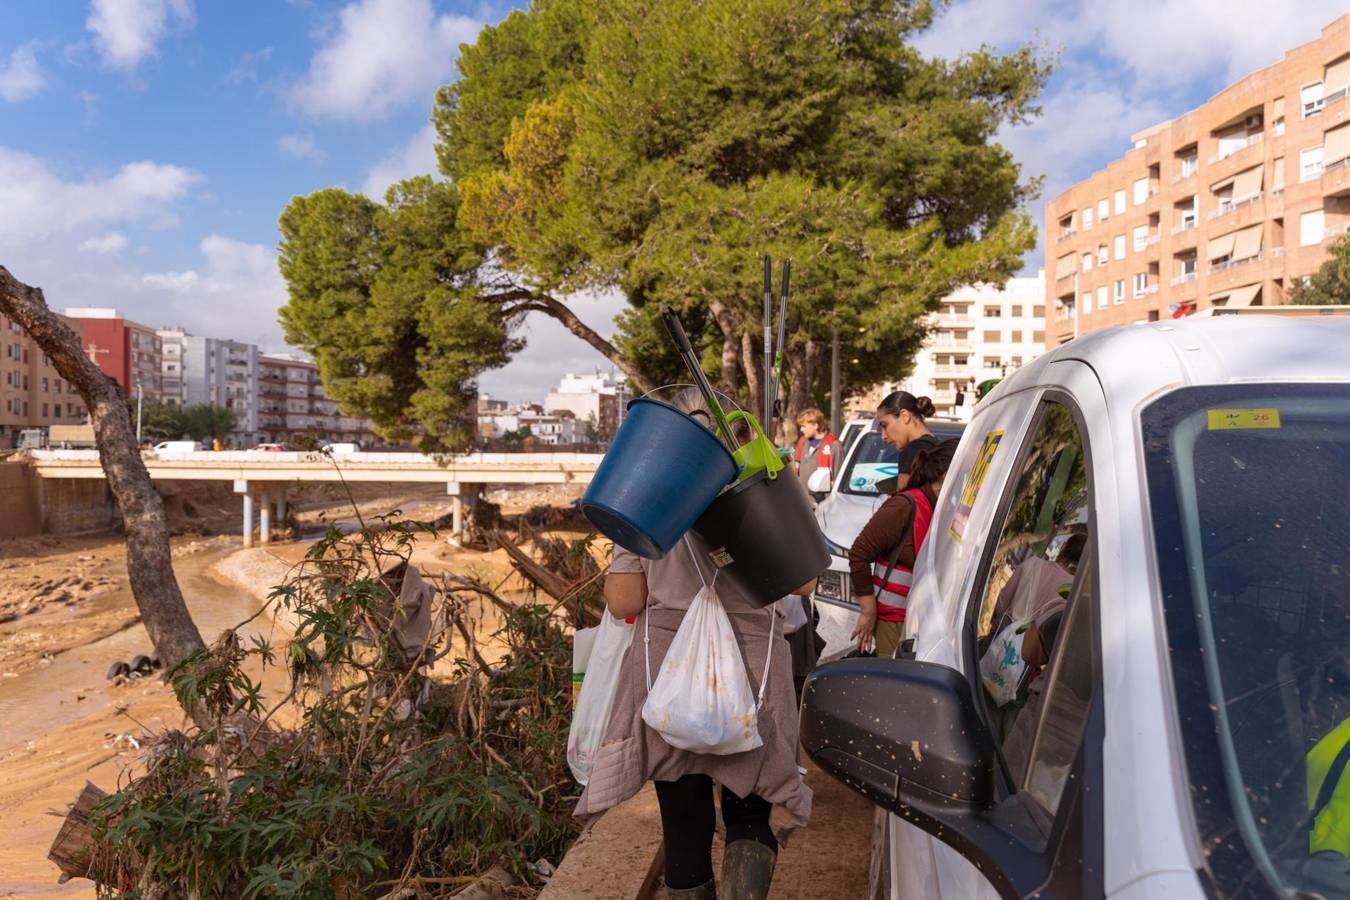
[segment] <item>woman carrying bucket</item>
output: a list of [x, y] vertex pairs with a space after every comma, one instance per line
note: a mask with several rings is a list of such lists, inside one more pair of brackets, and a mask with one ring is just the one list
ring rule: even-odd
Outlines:
[[[574, 814], [588, 819], [636, 794], [646, 781], [655, 781], [664, 835], [666, 893], [673, 900], [765, 898], [771, 881], [779, 845], [810, 819], [811, 795], [796, 766], [798, 727], [790, 657], [777, 604], [756, 604], [730, 579], [717, 579], [710, 548], [693, 531], [658, 559], [645, 559], [616, 545], [605, 586], [608, 610], [617, 617], [645, 614], [638, 635], [625, 655], [609, 723], [586, 788]], [[649, 673], [659, 670], [693, 598], [710, 582], [730, 621], [751, 688], [764, 699], [755, 720], [763, 745], [727, 756], [676, 749], [643, 719]], [[715, 827], [714, 782], [719, 785], [726, 842], [720, 888], [713, 875], [711, 851]], [[706, 422], [708, 413], [697, 393], [686, 390], [671, 405]], [[795, 593], [807, 595], [815, 582], [801, 586]]]
[[894, 391], [883, 399], [877, 410], [877, 423], [886, 442], [900, 451], [897, 485], [894, 492], [898, 494], [907, 489], [913, 459], [919, 451], [936, 447], [939, 443], [924, 421], [936, 413], [930, 397], [917, 397], [905, 391]]
[[878, 658], [892, 658], [899, 643], [915, 562], [925, 539], [945, 474], [954, 456], [959, 440], [950, 439], [932, 448], [920, 449], [912, 458], [907, 489], [888, 498], [874, 514], [855, 540], [849, 553], [852, 588], [861, 608], [852, 638], [862, 653], [874, 646]]

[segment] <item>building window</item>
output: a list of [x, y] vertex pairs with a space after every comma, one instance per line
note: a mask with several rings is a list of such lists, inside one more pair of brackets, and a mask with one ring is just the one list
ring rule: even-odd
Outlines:
[[1300, 216], [1300, 246], [1309, 246], [1321, 243], [1324, 237], [1324, 210], [1315, 210], [1310, 212], [1304, 213]]
[[1101, 285], [1096, 290], [1097, 309], [1105, 309], [1107, 305], [1108, 291], [1108, 287], [1105, 285]]
[[1114, 201], [1114, 214], [1121, 215], [1125, 213], [1126, 209], [1126, 191], [1123, 189], [1115, 191], [1113, 199]]
[[1082, 256], [1082, 270], [1084, 273], [1092, 271], [1093, 267], [1093, 255], [1090, 253], [1084, 253]]
[[1081, 216], [1081, 220], [1083, 224], [1083, 229], [1086, 230], [1091, 228], [1093, 224], [1093, 211], [1091, 207], [1089, 207], [1082, 210]]
[[1037, 305], [1032, 307], [1032, 316], [1036, 318], [1044, 318], [1045, 314], [1045, 307], [1042, 305]]
[[1323, 83], [1319, 81], [1302, 88], [1300, 92], [1303, 119], [1317, 115], [1322, 111], [1324, 103], [1323, 98]]
[[997, 343], [1001, 342], [1001, 333], [998, 331], [983, 331], [983, 341], [986, 343]]
[[1001, 361], [999, 357], [985, 357], [983, 361], [983, 365], [985, 369], [999, 369], [1001, 366]]
[[1082, 311], [1085, 314], [1091, 313], [1092, 309], [1092, 299], [1093, 295], [1090, 290], [1084, 292], [1081, 297]]
[[1184, 178], [1194, 175], [1198, 170], [1198, 154], [1194, 153], [1190, 155], [1182, 158], [1180, 169], [1181, 177]]
[[985, 308], [984, 312], [985, 318], [998, 318], [1002, 316], [1002, 311], [1001, 307], [993, 306]]
[[1020, 305], [1012, 305], [1010, 313], [1013, 317], [1021, 317], [1023, 313], [1023, 307]]
[[1098, 201], [1097, 208], [1097, 218], [1099, 222], [1103, 222], [1107, 220], [1110, 212], [1110, 207], [1108, 199], [1103, 199]]
[[1125, 298], [1125, 283], [1124, 279], [1119, 279], [1114, 282], [1113, 289], [1113, 299], [1114, 303], [1119, 304], [1123, 302]]
[[1115, 236], [1114, 241], [1114, 258], [1118, 261], [1124, 259], [1126, 254], [1126, 239], [1124, 234]]
[[44, 420], [49, 417], [49, 407], [48, 403], [44, 402], [41, 406], [41, 416]]
[[1300, 150], [1300, 182], [1306, 182], [1320, 177], [1323, 171], [1323, 146], [1318, 146]]
[[1104, 266], [1109, 262], [1109, 248], [1104, 244], [1098, 246], [1097, 253], [1097, 260], [1098, 264]]
[[1147, 292], [1148, 282], [1148, 276], [1146, 272], [1134, 273], [1133, 280], [1133, 298], [1139, 298], [1145, 296]]
[[1045, 339], [1043, 331], [1033, 331], [1033, 343], [1039, 344], [1043, 344]]
[[1133, 201], [1134, 205], [1141, 205], [1146, 202], [1149, 192], [1149, 178], [1142, 178], [1137, 180], [1133, 184]]
[[1138, 253], [1146, 248], [1148, 241], [1148, 225], [1140, 225], [1133, 228], [1133, 250]]

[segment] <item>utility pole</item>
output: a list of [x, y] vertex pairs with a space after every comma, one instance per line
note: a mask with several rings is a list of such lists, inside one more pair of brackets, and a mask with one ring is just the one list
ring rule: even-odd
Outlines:
[[141, 376], [138, 374], [136, 378], [137, 402], [136, 439], [139, 447], [142, 437], [142, 417], [143, 389]]
[[837, 325], [832, 329], [831, 342], [831, 376], [830, 387], [831, 421], [830, 427], [833, 434], [838, 435], [842, 429], [842, 415], [840, 395], [840, 344]]

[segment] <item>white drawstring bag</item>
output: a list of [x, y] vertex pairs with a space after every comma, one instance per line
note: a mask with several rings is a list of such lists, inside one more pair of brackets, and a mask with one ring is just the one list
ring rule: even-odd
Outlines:
[[782, 598], [776, 602], [784, 618], [784, 634], [791, 634], [806, 626], [809, 621], [806, 609], [806, 602], [803, 597], [793, 594]]
[[720, 755], [740, 753], [763, 746], [757, 725], [757, 714], [764, 701], [772, 653], [776, 614], [770, 616], [769, 644], [758, 699], [751, 690], [744, 664], [729, 618], [717, 596], [713, 584], [706, 581], [686, 537], [685, 542], [703, 585], [688, 609], [664, 659], [654, 684], [650, 674], [650, 632], [644, 622], [648, 694], [642, 710], [642, 720], [673, 747], [693, 752]]
[[635, 625], [616, 618], [606, 611], [592, 641], [568, 736], [567, 759], [574, 776], [581, 785], [587, 784], [608, 725], [619, 681], [624, 655], [632, 641]]
[[1026, 662], [1021, 654], [1026, 632], [1034, 620], [1027, 618], [1010, 623], [997, 635], [986, 650], [980, 661], [980, 672], [983, 685], [997, 706], [1005, 706], [1015, 700], [1028, 673]]

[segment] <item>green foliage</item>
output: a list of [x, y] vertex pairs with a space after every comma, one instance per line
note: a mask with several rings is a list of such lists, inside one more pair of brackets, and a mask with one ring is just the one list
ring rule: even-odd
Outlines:
[[180, 418], [181, 431], [196, 441], [227, 440], [235, 430], [238, 424], [236, 413], [231, 409], [210, 404], [199, 404], [183, 407]]
[[[145, 440], [157, 442], [179, 438], [186, 433], [182, 411], [180, 407], [157, 401], [143, 401], [141, 407], [141, 436]], [[137, 410], [137, 402], [135, 398], [129, 398], [127, 402], [132, 421], [136, 422]]]
[[1305, 281], [1295, 280], [1289, 292], [1288, 299], [1290, 303], [1301, 305], [1339, 305], [1350, 304], [1350, 234], [1337, 238], [1329, 247], [1329, 259]]
[[[216, 726], [166, 734], [150, 748], [146, 773], [104, 802], [100, 830], [118, 868], [175, 897], [377, 897], [419, 878], [451, 884], [503, 864], [528, 883], [530, 863], [542, 857], [556, 862], [575, 834], [573, 785], [564, 759], [570, 710], [570, 646], [547, 606], [511, 607], [501, 633], [507, 652], [489, 668], [476, 648], [466, 610], [469, 600], [499, 599], [483, 584], [452, 575], [431, 614], [432, 629], [420, 647], [405, 647], [395, 630], [404, 620], [394, 600], [416, 536], [432, 531], [424, 524], [387, 519], [375, 530], [349, 537], [334, 531], [314, 546], [290, 579], [272, 593], [298, 623], [294, 639], [280, 654], [268, 641], [233, 631], [171, 672], [174, 690], [185, 708], [205, 709]], [[266, 705], [253, 670], [282, 663], [288, 669], [296, 726], [279, 730], [268, 720], [284, 704]], [[452, 653], [454, 682], [430, 681], [420, 662]]]
[[481, 299], [483, 255], [472, 246], [458, 225], [459, 195], [453, 186], [420, 176], [391, 187], [385, 206], [335, 188], [293, 199], [281, 217], [281, 270], [291, 297], [280, 313], [288, 341], [314, 354], [327, 392], [345, 411], [370, 416], [382, 436], [400, 441], [420, 437], [423, 450], [455, 449], [464, 446], [473, 434], [477, 374], [505, 363], [522, 344], [510, 336], [511, 315]]

